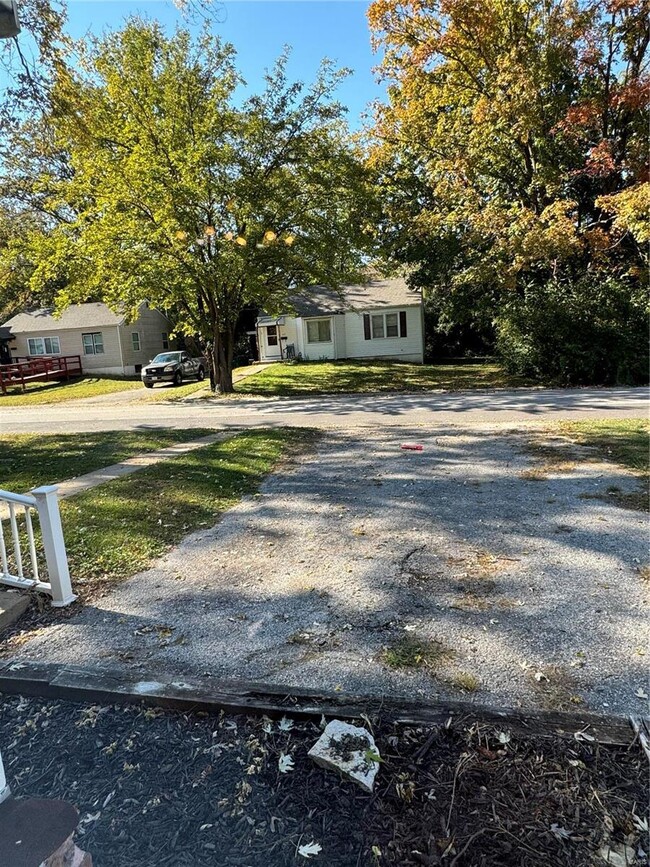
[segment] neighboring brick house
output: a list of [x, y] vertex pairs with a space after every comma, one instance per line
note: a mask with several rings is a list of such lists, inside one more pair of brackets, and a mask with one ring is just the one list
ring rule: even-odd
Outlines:
[[324, 287], [315, 287], [307, 293], [290, 298], [294, 312], [277, 317], [259, 316], [256, 323], [260, 361], [270, 361], [299, 356], [307, 360], [358, 358], [386, 358], [422, 363], [424, 355], [424, 317], [421, 293], [408, 287], [402, 278], [373, 280], [361, 285], [343, 286], [339, 293]]
[[69, 306], [57, 317], [52, 310], [45, 308], [18, 314], [4, 323], [2, 328], [11, 332], [11, 351], [13, 360], [31, 357], [66, 355], [80, 355], [83, 372], [118, 375], [134, 375], [159, 352], [170, 347], [169, 334], [172, 326], [163, 314], [143, 304], [135, 321], [128, 323], [126, 317], [113, 312], [103, 303], [95, 302]]

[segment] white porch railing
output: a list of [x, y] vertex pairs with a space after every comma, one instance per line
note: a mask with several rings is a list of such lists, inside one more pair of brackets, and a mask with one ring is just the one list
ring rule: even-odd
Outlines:
[[[51, 595], [53, 607], [63, 607], [77, 599], [72, 591], [67, 558], [59, 510], [56, 486], [43, 486], [32, 490], [29, 495], [21, 495], [0, 489], [0, 583], [11, 587], [36, 590]], [[32, 512], [36, 512], [40, 526], [48, 581], [41, 580], [32, 517]], [[27, 551], [23, 551], [21, 543], [21, 529], [24, 530]]]
[[9, 786], [7, 783], [6, 776], [2, 760], [2, 756], [0, 752], [0, 803], [7, 799], [11, 793]]

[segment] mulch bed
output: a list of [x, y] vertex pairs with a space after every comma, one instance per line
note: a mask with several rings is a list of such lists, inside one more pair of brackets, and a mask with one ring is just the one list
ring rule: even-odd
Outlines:
[[[135, 706], [103, 706], [0, 695], [0, 739], [8, 780], [16, 797], [62, 797], [75, 803], [81, 814], [78, 845], [92, 853], [96, 867], [198, 866], [269, 867], [310, 863], [330, 867], [370, 867], [424, 865], [450, 867], [527, 865], [581, 867], [608, 863], [595, 854], [608, 840], [614, 854], [626, 842], [636, 854], [649, 848], [641, 829], [648, 801], [648, 766], [637, 742], [629, 748], [616, 748], [565, 738], [526, 738], [487, 726], [410, 727], [372, 721], [378, 748], [383, 758], [373, 796], [313, 764], [306, 754], [322, 730], [313, 722], [176, 712]], [[277, 763], [282, 753], [293, 757], [294, 770], [281, 774]], [[312, 842], [322, 849], [308, 859], [299, 850]]]

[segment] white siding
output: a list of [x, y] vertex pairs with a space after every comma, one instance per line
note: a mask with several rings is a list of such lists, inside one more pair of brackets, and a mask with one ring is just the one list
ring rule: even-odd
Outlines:
[[296, 355], [300, 354], [304, 359], [305, 355], [305, 347], [304, 324], [304, 320], [299, 317], [294, 319], [296, 331]]
[[[58, 336], [60, 343], [61, 355], [80, 355], [83, 372], [111, 375], [135, 375], [135, 364], [146, 364], [154, 355], [163, 350], [162, 336], [163, 332], [169, 333], [171, 327], [167, 319], [157, 311], [143, 306], [137, 320], [132, 325], [87, 327], [71, 329], [60, 329], [46, 332], [48, 336]], [[45, 336], [37, 330], [18, 333], [12, 348], [13, 356], [29, 356], [28, 338]], [[104, 353], [84, 355], [82, 336], [86, 333], [101, 333]], [[140, 351], [133, 350], [132, 332], [138, 332], [140, 336]]]
[[[118, 331], [117, 326], [104, 326], [100, 328], [64, 329], [56, 331], [48, 331], [46, 336], [58, 336], [60, 343], [61, 355], [80, 355], [82, 367], [84, 372], [93, 373], [120, 374], [124, 373], [119, 344]], [[82, 339], [82, 333], [98, 333], [102, 333], [104, 353], [96, 355], [84, 355]], [[23, 357], [29, 355], [28, 338], [44, 336], [36, 330], [31, 332], [25, 332], [15, 335], [16, 339], [12, 346], [12, 353], [14, 357], [18, 356]]]
[[[148, 308], [143, 305], [140, 309], [140, 313], [137, 319], [131, 324], [119, 326], [120, 337], [122, 348], [122, 361], [125, 373], [129, 375], [135, 374], [135, 365], [146, 365], [153, 357], [164, 350], [162, 336], [163, 332], [168, 334], [172, 327], [165, 316], [155, 309]], [[140, 351], [133, 349], [132, 333], [138, 332], [140, 336]]]
[[[320, 317], [309, 317], [309, 319], [302, 319], [303, 339], [304, 348], [303, 353], [303, 357], [307, 360], [315, 361], [323, 359], [334, 359], [338, 357], [335, 348], [335, 327], [332, 320], [337, 317], [318, 316]], [[308, 343], [307, 321], [329, 320], [330, 324], [330, 341], [322, 342]]]
[[[257, 326], [257, 336], [260, 361], [277, 361], [284, 357], [284, 348], [289, 341], [287, 335], [285, 326], [281, 325], [276, 326], [278, 340], [276, 345], [269, 345], [267, 325]], [[287, 338], [283, 341], [283, 337]]]
[[[424, 335], [423, 312], [421, 305], [406, 307], [393, 307], [334, 315], [330, 317], [310, 317], [310, 319], [330, 319], [332, 341], [320, 343], [307, 343], [307, 318], [285, 316], [285, 325], [279, 329], [280, 335], [286, 335], [287, 340], [282, 342], [283, 348], [288, 343], [294, 343], [296, 354], [307, 360], [357, 358], [387, 358], [422, 363], [424, 354]], [[364, 340], [363, 314], [395, 313], [406, 312], [407, 336], [396, 338], [381, 338]], [[260, 360], [280, 360], [279, 347], [267, 347], [265, 327], [261, 325], [258, 329], [258, 342], [260, 349]]]
[[283, 350], [286, 356], [287, 345], [293, 345], [296, 356], [299, 350], [297, 344], [297, 331], [296, 320], [290, 317], [285, 317], [285, 323], [282, 329], [282, 336], [286, 336], [286, 340], [282, 341]]
[[[345, 312], [346, 358], [387, 358], [422, 363], [424, 352], [423, 330], [421, 305], [409, 307], [392, 307], [356, 312]], [[391, 338], [382, 338], [366, 340], [364, 334], [363, 313], [372, 314], [397, 312], [401, 310], [406, 311], [407, 329], [407, 337]]]
[[334, 333], [335, 353], [334, 357], [337, 359], [343, 359], [347, 357], [346, 324], [345, 319], [345, 315], [337, 315], [332, 318]]

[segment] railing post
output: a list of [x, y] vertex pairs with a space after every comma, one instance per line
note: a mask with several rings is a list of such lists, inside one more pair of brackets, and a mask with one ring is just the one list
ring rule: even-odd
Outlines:
[[49, 580], [51, 587], [52, 603], [53, 607], [63, 607], [74, 601], [77, 597], [72, 591], [67, 558], [59, 510], [56, 486], [42, 486], [30, 492], [36, 501], [41, 529]]
[[0, 804], [10, 795], [10, 789], [7, 783], [1, 753], [0, 754]]

